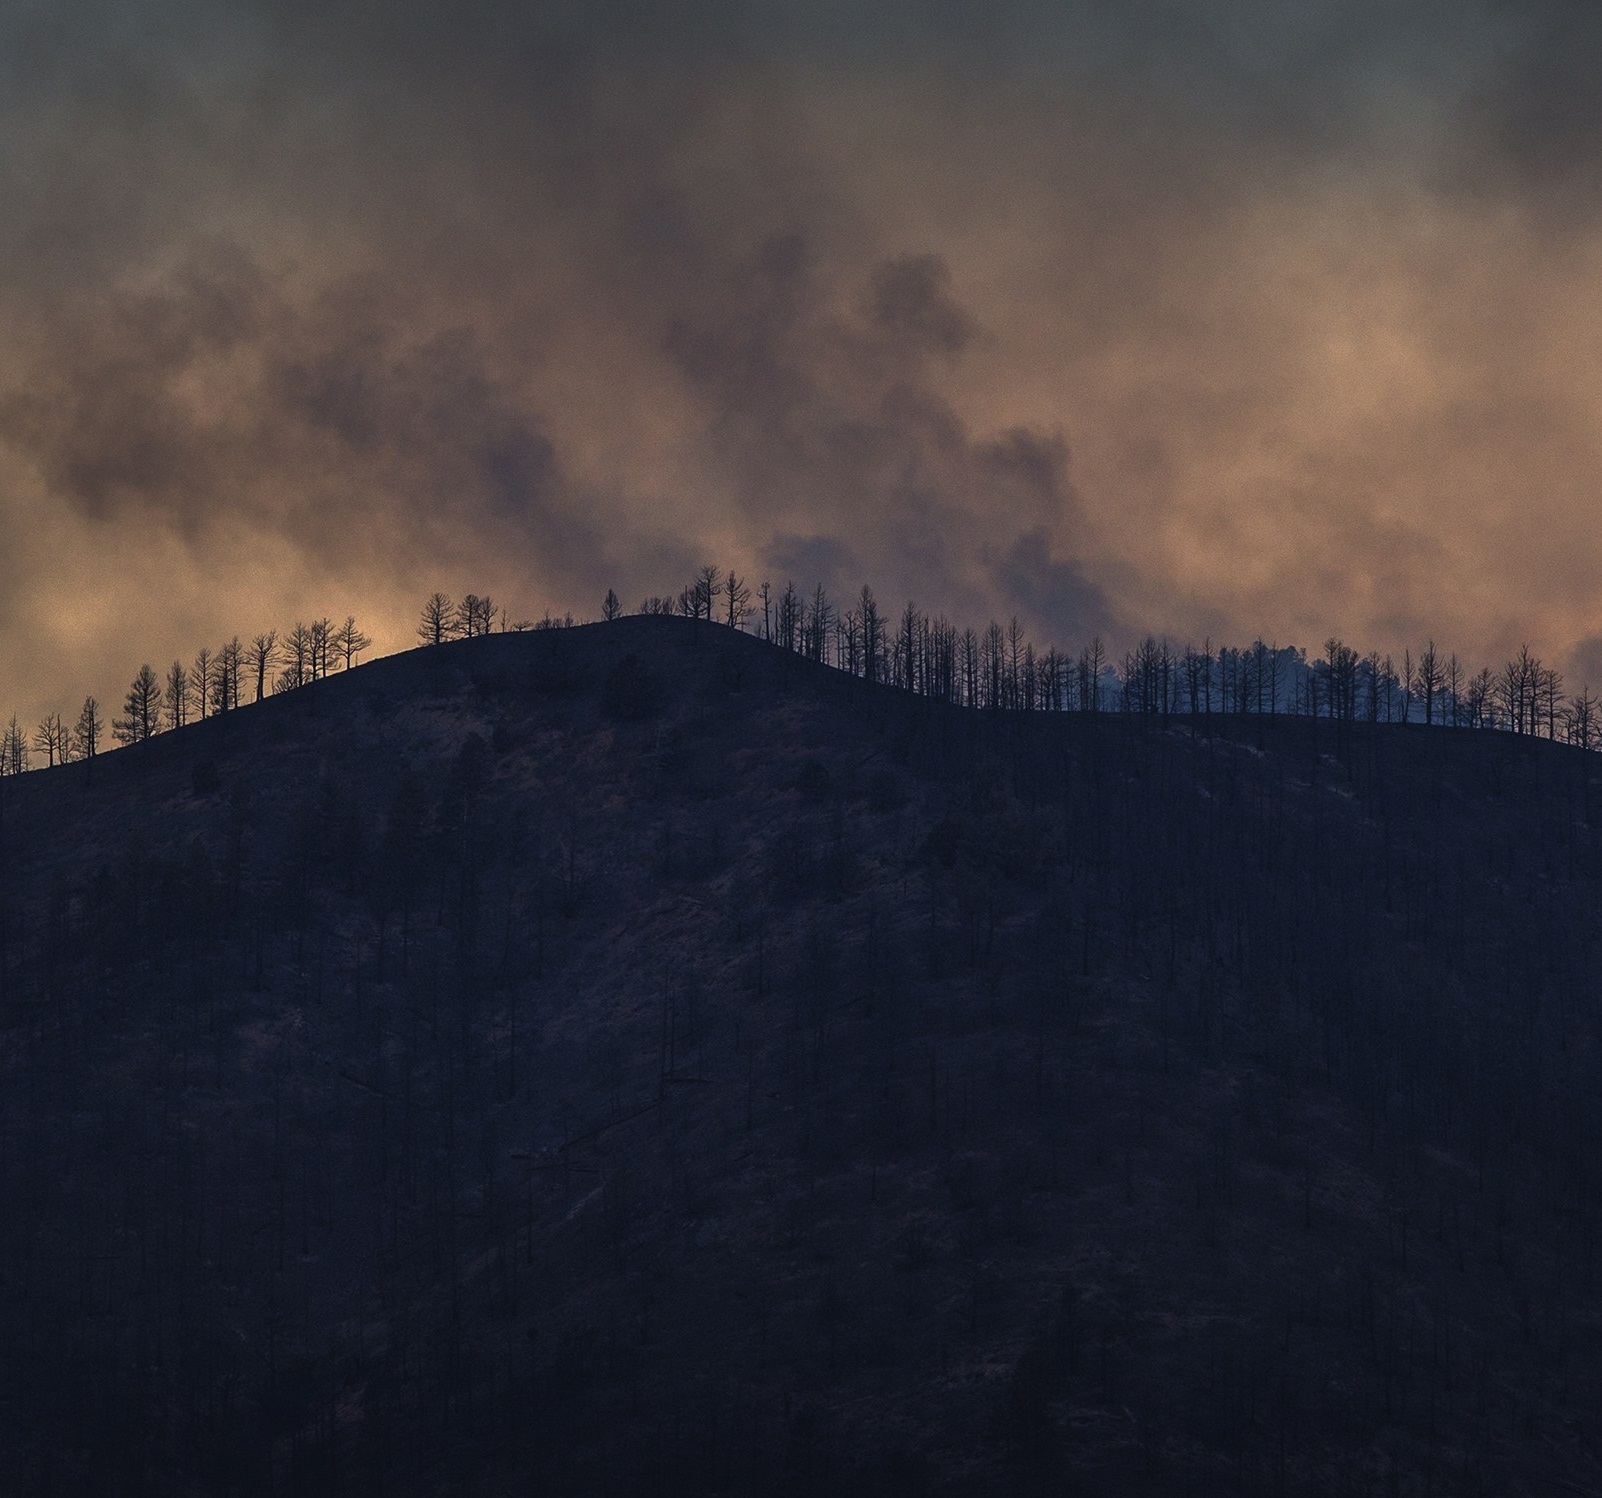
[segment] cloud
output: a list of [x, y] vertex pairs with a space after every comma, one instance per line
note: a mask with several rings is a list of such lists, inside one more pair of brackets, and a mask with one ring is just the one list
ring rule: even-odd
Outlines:
[[924, 254], [900, 257], [875, 267], [871, 280], [871, 315], [874, 323], [891, 338], [914, 351], [956, 357], [976, 334], [973, 319], [952, 297], [950, 269], [938, 255]]
[[794, 583], [803, 591], [808, 585], [821, 586], [835, 598], [848, 600], [855, 596], [856, 581], [862, 574], [861, 566], [852, 550], [838, 537], [823, 535], [799, 535], [780, 533], [772, 538], [760, 556], [761, 563], [781, 584]]
[[[1037, 548], [1049, 525], [1061, 538], [1079, 523], [1079, 500], [1067, 476], [1067, 448], [1059, 434], [1022, 427], [976, 435], [942, 392], [939, 377], [980, 334], [978, 320], [954, 299], [949, 268], [936, 255], [892, 256], [869, 267], [860, 287], [831, 287], [803, 235], [789, 234], [763, 242], [728, 275], [720, 294], [670, 328], [667, 347], [683, 378], [700, 399], [699, 445], [707, 465], [729, 485], [748, 531], [777, 530], [783, 541], [766, 552], [789, 567], [804, 553], [794, 537], [804, 533], [821, 575], [839, 576], [842, 556], [857, 557], [874, 582], [887, 596], [919, 597], [936, 607], [983, 613], [1005, 595], [1039, 627], [1062, 615], [1057, 607], [1035, 614], [1049, 594], [1039, 583], [1015, 597], [998, 593], [1025, 572], [994, 567], [988, 558], [1028, 536]], [[1089, 612], [1105, 622], [1111, 609], [1082, 575], [1075, 585]]]
[[1019, 609], [1035, 622], [1048, 642], [1083, 642], [1108, 631], [1114, 622], [1102, 589], [1088, 578], [1079, 562], [1054, 558], [1051, 535], [1041, 528], [1018, 538], [1005, 553], [991, 562], [999, 596], [1016, 601]]
[[1566, 687], [1577, 695], [1579, 691], [1585, 688], [1597, 689], [1596, 684], [1602, 683], [1602, 635], [1594, 635], [1575, 643], [1569, 654]]
[[191, 528], [200, 518], [199, 509], [215, 503], [223, 481], [242, 460], [237, 433], [205, 417], [204, 406], [210, 388], [186, 391], [196, 373], [226, 367], [235, 350], [261, 336], [263, 287], [260, 277], [242, 256], [225, 251], [183, 267], [170, 287], [140, 296], [116, 295], [79, 308], [71, 321], [52, 325], [48, 364], [34, 367], [31, 380], [0, 397], [0, 440], [37, 465], [50, 492], [89, 518], [105, 519], [126, 505], [146, 506]]
[[1468, 92], [1465, 111], [1469, 154], [1458, 163], [1461, 175], [1470, 182], [1485, 178], [1487, 158], [1504, 184], [1509, 180], [1531, 191], [1545, 207], [1559, 202], [1575, 213], [1593, 214], [1602, 198], [1595, 172], [1602, 155], [1602, 83], [1593, 62], [1602, 50], [1602, 14], [1582, 0], [1540, 0], [1514, 5], [1504, 0], [1491, 8], [1505, 32], [1506, 40], [1496, 61]]
[[1602, 246], [1590, 225], [1598, 88], [1580, 63], [1597, 24], [1578, 4], [1323, 3], [1004, 0], [995, 6], [628, 1], [593, 5], [266, 0], [234, 7], [146, 0], [138, 6], [16, 7], [0, 20], [0, 320], [0, 571], [9, 599], [0, 686], [26, 708], [123, 676], [132, 614], [158, 656], [295, 611], [369, 610], [384, 644], [406, 643], [415, 596], [438, 586], [498, 590], [527, 614], [675, 590], [699, 560], [918, 603], [962, 620], [1019, 615], [1045, 643], [1148, 630], [1401, 645], [1422, 632], [1487, 656], [1527, 636], [1554, 658], [1600, 631], [1591, 512], [1602, 456], [1586, 394], [1602, 375], [1602, 316], [1589, 309]]

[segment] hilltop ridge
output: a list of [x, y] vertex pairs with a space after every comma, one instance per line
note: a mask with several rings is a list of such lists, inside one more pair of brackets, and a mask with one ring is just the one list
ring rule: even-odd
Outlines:
[[1491, 1492], [1600, 1491], [1597, 1238], [1602, 1212], [1602, 1034], [1595, 994], [1602, 850], [1587, 753], [1523, 737], [1301, 719], [980, 713], [872, 685], [704, 622], [634, 617], [582, 628], [487, 636], [396, 655], [111, 755], [0, 786], [0, 1193], [19, 1206], [1, 1224], [0, 1379], [0, 1451], [37, 1491], [306, 1493], [587, 1492]]

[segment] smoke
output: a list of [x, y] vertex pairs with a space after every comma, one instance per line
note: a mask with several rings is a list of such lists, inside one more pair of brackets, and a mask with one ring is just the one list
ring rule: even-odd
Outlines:
[[1594, 220], [1598, 85], [1581, 64], [1596, 23], [1579, 5], [1206, 4], [926, 6], [367, 4], [270, 0], [228, 9], [150, 0], [138, 6], [22, 7], [0, 22], [0, 181], [13, 208], [0, 228], [0, 690], [27, 713], [118, 682], [137, 664], [306, 613], [364, 612], [382, 648], [406, 644], [416, 598], [433, 589], [495, 591], [518, 613], [593, 612], [608, 585], [627, 599], [676, 589], [700, 559], [849, 596], [862, 584], [963, 620], [1017, 615], [1044, 643], [1158, 631], [1400, 646], [1431, 634], [1472, 658], [1529, 640], [1556, 657], [1600, 633], [1590, 506], [1602, 468], [1587, 392], [1601, 373]]

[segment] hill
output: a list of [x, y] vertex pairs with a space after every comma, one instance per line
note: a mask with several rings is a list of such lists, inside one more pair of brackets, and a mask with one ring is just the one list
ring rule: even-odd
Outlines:
[[730, 630], [670, 617], [467, 640], [393, 657], [111, 756], [0, 783], [0, 1458], [21, 1492], [102, 1494], [771, 1493], [1415, 1494], [1601, 1492], [1602, 1038], [1597, 982], [1602, 843], [1587, 754], [1511, 735], [1264, 718], [1197, 721], [959, 711], [827, 671]]

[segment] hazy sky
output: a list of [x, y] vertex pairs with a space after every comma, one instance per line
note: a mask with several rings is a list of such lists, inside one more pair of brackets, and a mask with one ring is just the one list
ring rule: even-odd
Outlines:
[[1043, 642], [1151, 632], [1318, 644], [1330, 633], [1387, 650], [1435, 639], [1478, 661], [1524, 641], [1602, 685], [1602, 215], [1602, 10], [1591, 0], [1083, 0], [580, 3], [382, 0], [10, 0], [0, 28], [0, 714], [117, 698], [135, 666], [301, 617], [354, 611], [386, 649], [408, 643], [419, 600], [433, 588], [503, 594], [516, 614], [594, 613], [609, 583], [626, 601], [678, 588], [698, 561], [921, 605], [976, 622], [1017, 612]]

